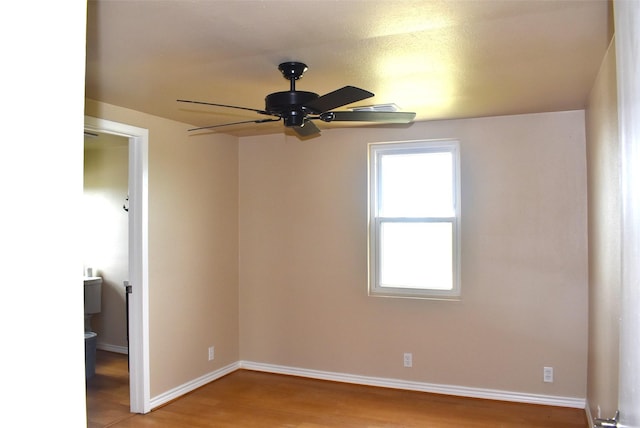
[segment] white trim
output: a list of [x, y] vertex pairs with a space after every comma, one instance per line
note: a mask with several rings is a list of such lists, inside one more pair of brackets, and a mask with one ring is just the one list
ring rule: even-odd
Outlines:
[[415, 391], [456, 396], [535, 404], [585, 409], [586, 398], [566, 397], [523, 393], [517, 392], [449, 385], [435, 384], [386, 378], [373, 377], [298, 368], [246, 361], [240, 361], [239, 366], [243, 369], [325, 380], [363, 385]]
[[622, 250], [621, 275], [619, 355], [618, 392], [619, 427], [640, 427], [640, 263], [640, 195], [640, 123], [638, 119], [640, 112], [640, 51], [640, 1], [614, 1], [614, 15], [616, 55], [618, 114], [618, 132], [620, 143], [620, 158], [622, 191], [621, 200], [622, 204], [621, 245]]
[[130, 410], [134, 413], [147, 413], [151, 410], [150, 403], [149, 342], [148, 309], [148, 149], [149, 130], [93, 117], [85, 116], [85, 129], [128, 137], [129, 141], [129, 196], [130, 200], [129, 211], [129, 279], [134, 288], [130, 300], [131, 305], [129, 334], [130, 340], [129, 348], [130, 364]]
[[122, 346], [114, 345], [102, 342], [98, 342], [96, 345], [96, 348], [101, 350], [122, 354], [128, 354], [128, 349], [126, 346]]
[[151, 408], [153, 409], [182, 396], [204, 385], [220, 378], [239, 369], [240, 365], [239, 362], [235, 362], [184, 384], [163, 393], [150, 399]]

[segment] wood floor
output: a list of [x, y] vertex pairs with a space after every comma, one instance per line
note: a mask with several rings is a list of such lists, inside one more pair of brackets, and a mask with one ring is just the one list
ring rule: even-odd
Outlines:
[[475, 428], [489, 427], [512, 428], [586, 428], [587, 424], [584, 410], [466, 398], [354, 385], [240, 370], [202, 387], [146, 415], [123, 414], [122, 406], [128, 407], [128, 390], [123, 380], [126, 376], [126, 357], [99, 351], [102, 367], [99, 361], [96, 377], [88, 383], [88, 411], [89, 427], [161, 427], [165, 428], [206, 427], [237, 427], [326, 428], [330, 427], [355, 428], [427, 427], [434, 428], [466, 427]]
[[133, 416], [129, 411], [130, 407], [129, 392], [129, 380], [126, 355], [98, 350], [96, 354], [96, 374], [87, 380], [87, 428], [100, 428], [111, 426], [116, 422]]

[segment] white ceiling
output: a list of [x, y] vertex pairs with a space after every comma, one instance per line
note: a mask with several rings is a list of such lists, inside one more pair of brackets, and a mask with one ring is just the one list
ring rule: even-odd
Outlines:
[[[228, 1], [168, 0], [89, 0], [88, 9], [86, 94], [88, 98], [199, 126], [264, 118], [249, 111], [179, 104], [175, 100], [180, 98], [263, 109], [265, 95], [290, 88], [276, 67], [283, 61], [303, 61], [310, 68], [297, 83], [297, 89], [324, 94], [348, 84], [374, 92], [375, 97], [353, 105], [396, 103], [402, 110], [417, 112], [416, 121], [583, 109], [611, 35], [607, 0], [474, 0], [406, 0], [236, 0]], [[217, 132], [245, 135], [283, 131], [282, 123], [217, 128]], [[336, 125], [319, 122], [320, 129]]]

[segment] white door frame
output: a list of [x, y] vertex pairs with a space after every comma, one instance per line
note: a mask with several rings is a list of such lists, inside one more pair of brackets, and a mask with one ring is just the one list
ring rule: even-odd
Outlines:
[[640, 192], [640, 123], [638, 119], [640, 112], [640, 49], [638, 42], [640, 35], [640, 5], [637, 1], [619, 0], [614, 3], [617, 71], [619, 132], [621, 145], [622, 209], [622, 264], [619, 387], [618, 402], [620, 413], [620, 427], [640, 427]]
[[129, 138], [129, 281], [132, 286], [132, 293], [130, 297], [129, 334], [129, 350], [130, 372], [129, 378], [130, 396], [130, 410], [134, 413], [147, 413], [151, 410], [150, 405], [149, 344], [148, 291], [148, 130], [120, 123], [88, 116], [85, 116], [85, 130], [117, 135]]

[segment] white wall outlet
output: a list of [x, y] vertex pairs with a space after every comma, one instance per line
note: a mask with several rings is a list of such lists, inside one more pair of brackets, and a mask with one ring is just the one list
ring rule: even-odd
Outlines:
[[215, 356], [215, 351], [214, 346], [210, 346], [208, 349], [208, 360], [210, 361], [214, 360]]
[[412, 367], [412, 353], [404, 353], [404, 357], [403, 361], [404, 363], [404, 367], [408, 367], [408, 368]]
[[544, 382], [551, 383], [553, 382], [553, 367], [544, 367], [543, 370], [543, 378]]

